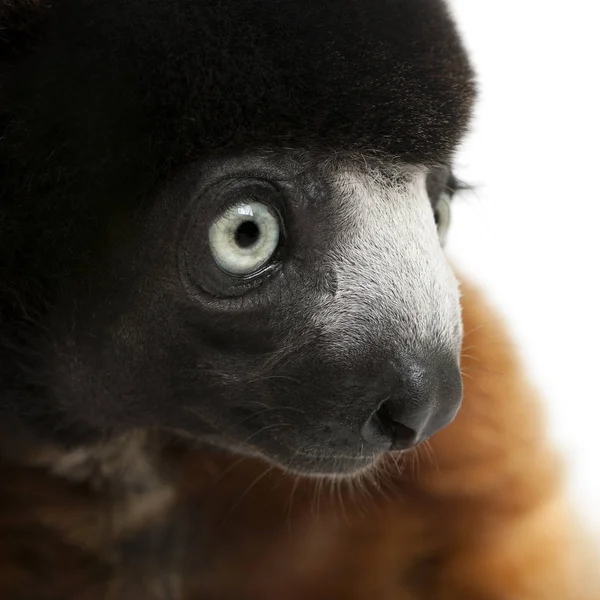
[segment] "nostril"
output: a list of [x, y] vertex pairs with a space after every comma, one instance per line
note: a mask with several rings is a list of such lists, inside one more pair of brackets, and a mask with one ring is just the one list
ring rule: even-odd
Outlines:
[[381, 370], [382, 375], [368, 390], [372, 396], [386, 399], [371, 408], [372, 412], [360, 432], [363, 440], [375, 448], [382, 450], [405, 450], [413, 447], [450, 423], [456, 414], [460, 405], [462, 394], [462, 385], [458, 363], [454, 355], [432, 351], [425, 358], [405, 357], [400, 366], [390, 363], [387, 368]]
[[393, 449], [398, 450], [408, 449], [416, 444], [418, 440], [418, 434], [412, 429], [395, 420], [392, 415], [386, 403], [383, 403], [371, 416], [363, 426], [361, 430], [361, 435], [364, 441], [371, 445], [384, 450], [389, 450]]
[[418, 440], [418, 435], [416, 431], [395, 420], [392, 415], [389, 409], [388, 404], [384, 402], [376, 412], [375, 414], [382, 424], [385, 430], [389, 432], [389, 436], [391, 440], [391, 449], [396, 449], [398, 450], [410, 448], [416, 444]]
[[361, 438], [367, 443], [372, 446], [382, 450], [390, 450], [392, 447], [392, 430], [385, 425], [378, 415], [378, 411], [377, 411], [371, 415], [361, 429]]

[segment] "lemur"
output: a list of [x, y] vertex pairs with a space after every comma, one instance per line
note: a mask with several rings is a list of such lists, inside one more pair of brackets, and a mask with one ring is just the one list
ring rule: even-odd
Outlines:
[[561, 497], [559, 472], [512, 352], [483, 299], [464, 282], [462, 288], [442, 249], [454, 189], [453, 155], [467, 128], [476, 94], [474, 74], [445, 3], [435, 0], [1, 0], [0, 11], [0, 597], [15, 600], [218, 600], [223, 599], [599, 600], [595, 567]]

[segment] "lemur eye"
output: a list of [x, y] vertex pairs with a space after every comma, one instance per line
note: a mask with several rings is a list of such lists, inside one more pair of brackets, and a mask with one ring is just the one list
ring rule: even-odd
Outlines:
[[215, 261], [222, 270], [231, 275], [238, 276], [246, 276], [254, 274], [262, 269], [273, 256], [278, 247], [281, 230], [280, 219], [275, 210], [268, 205], [258, 202], [245, 202], [236, 204], [227, 209], [212, 225], [209, 230], [209, 246]]
[[434, 208], [434, 216], [436, 225], [438, 230], [438, 234], [441, 244], [444, 245], [446, 241], [447, 234], [450, 226], [451, 216], [451, 196], [446, 192], [442, 192]]

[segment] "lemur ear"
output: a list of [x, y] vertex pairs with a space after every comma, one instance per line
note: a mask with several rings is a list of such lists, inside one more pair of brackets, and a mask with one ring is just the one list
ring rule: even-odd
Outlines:
[[39, 29], [43, 16], [50, 7], [51, 0], [0, 0], [0, 60], [6, 60], [17, 55], [34, 42], [39, 33]]

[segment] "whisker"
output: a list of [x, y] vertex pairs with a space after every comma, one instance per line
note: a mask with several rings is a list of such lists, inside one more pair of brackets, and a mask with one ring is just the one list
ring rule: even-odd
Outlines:
[[[204, 419], [197, 408], [185, 405], [184, 404], [183, 409], [191, 413], [200, 421], [206, 426]], [[220, 434], [227, 435], [223, 429], [216, 425], [210, 423], [210, 427], [215, 428]]]
[[295, 477], [293, 485], [290, 494], [287, 505], [287, 512], [288, 534], [292, 538], [293, 505], [294, 496], [300, 482], [300, 477]]
[[249, 456], [241, 456], [240, 458], [230, 465], [221, 473], [220, 473], [218, 479], [214, 480], [213, 485], [216, 485], [222, 481], [225, 477], [227, 475], [243, 462], [248, 460]]
[[346, 523], [350, 526], [351, 524], [347, 514], [344, 501], [344, 497], [342, 489], [342, 479], [334, 479], [334, 485], [336, 489], [338, 499], [340, 504], [342, 515]]
[[251, 439], [267, 430], [277, 427], [281, 427], [290, 426], [290, 424], [286, 423], [275, 423], [263, 427], [257, 431], [252, 434], [243, 441], [242, 444], [244, 444], [248, 443]]
[[245, 385], [246, 384], [258, 383], [260, 382], [274, 380], [278, 379], [287, 380], [300, 385], [301, 381], [297, 379], [288, 376], [280, 375], [266, 375], [264, 376], [260, 376], [253, 379], [248, 380], [244, 380]]
[[235, 509], [258, 483], [271, 472], [275, 469], [275, 466], [268, 466], [261, 474], [256, 477], [250, 485], [249, 485], [230, 509], [227, 515], [228, 517]]
[[429, 440], [425, 440], [422, 445], [424, 451], [433, 467], [434, 467], [436, 471], [440, 472], [439, 462], [438, 464], [437, 458]]
[[240, 421], [233, 426], [238, 426], [251, 419], [260, 415], [262, 415], [268, 412], [282, 410], [289, 410], [303, 413], [305, 412], [300, 409], [293, 407], [281, 406], [268, 406], [268, 407], [254, 413], [246, 417]]

